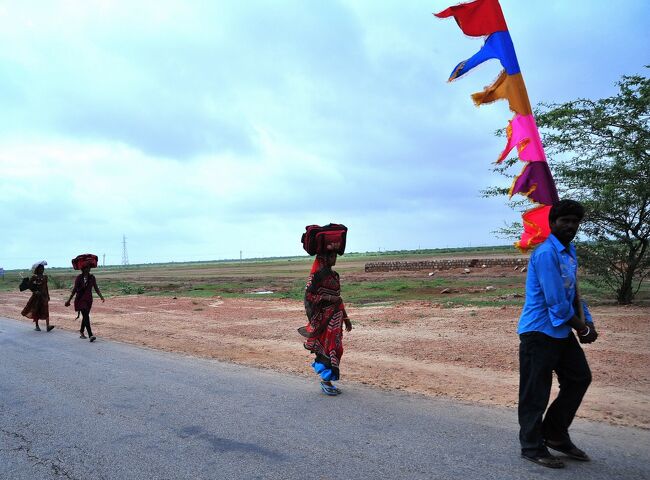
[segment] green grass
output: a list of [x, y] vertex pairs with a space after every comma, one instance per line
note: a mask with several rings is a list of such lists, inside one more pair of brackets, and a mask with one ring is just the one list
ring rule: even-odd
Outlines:
[[[14, 271], [12, 272], [6, 273], [4, 279], [0, 277], [0, 292], [13, 292], [11, 291], [19, 292], [18, 287], [22, 278], [18, 271]], [[71, 289], [75, 275], [65, 275], [57, 274], [55, 275], [48, 275], [48, 285], [50, 289]], [[30, 276], [28, 271], [23, 272], [25, 276]]]
[[[301, 300], [304, 294], [304, 288], [313, 257], [293, 257], [237, 261], [193, 262], [105, 267], [93, 270], [104, 296], [127, 295], [176, 296], [203, 298], [218, 296], [229, 298], [279, 298]], [[432, 277], [410, 273], [364, 274], [365, 262], [372, 261], [416, 260], [435, 257], [454, 256], [479, 257], [483, 254], [517, 255], [512, 247], [480, 247], [478, 248], [425, 250], [390, 252], [349, 253], [339, 258], [335, 269], [341, 274], [343, 299], [348, 304], [369, 305], [411, 300], [427, 301], [447, 307], [523, 305], [523, 298], [515, 298], [513, 294], [524, 295], [525, 276], [512, 271], [505, 276], [484, 277], [448, 275], [443, 271]], [[47, 268], [51, 289], [70, 289], [78, 272], [68, 268]], [[614, 294], [605, 289], [583, 280], [581, 287], [584, 297], [592, 304], [611, 304], [615, 302]], [[4, 279], [0, 278], [0, 291], [17, 293], [21, 275], [29, 275], [29, 270], [6, 271]], [[646, 282], [637, 296], [636, 303], [643, 304], [650, 302], [650, 282]], [[257, 295], [252, 292], [269, 289], [273, 294]], [[487, 285], [495, 286], [495, 290], [485, 291]], [[446, 294], [440, 293], [445, 287], [452, 291]]]
[[388, 279], [380, 281], [346, 282], [342, 283], [342, 296], [346, 303], [357, 304], [365, 304], [390, 301], [425, 299], [430, 296], [434, 295], [447, 285], [443, 279], [438, 278], [431, 280], [413, 279], [409, 278], [405, 279], [398, 278], [396, 279]]

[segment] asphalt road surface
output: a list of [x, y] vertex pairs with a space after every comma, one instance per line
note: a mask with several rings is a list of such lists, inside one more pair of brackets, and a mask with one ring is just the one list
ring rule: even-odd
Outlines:
[[[550, 470], [522, 460], [519, 456], [516, 410], [476, 406], [407, 394], [382, 391], [341, 382], [344, 393], [336, 398], [322, 395], [315, 380], [135, 347], [101, 339], [92, 344], [67, 331], [35, 332], [28, 323], [0, 318], [0, 478], [9, 480], [70, 479], [420, 479], [608, 479], [650, 479], [650, 432], [577, 420], [572, 429], [574, 441], [593, 457], [592, 463], [568, 461], [565, 470]], [[302, 355], [300, 339], [296, 337], [296, 353]]]

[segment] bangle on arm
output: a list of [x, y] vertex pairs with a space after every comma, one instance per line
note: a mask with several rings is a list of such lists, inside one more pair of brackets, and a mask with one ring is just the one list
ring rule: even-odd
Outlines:
[[580, 331], [578, 331], [579, 336], [584, 337], [590, 334], [591, 333], [591, 329], [587, 324], [584, 329]]

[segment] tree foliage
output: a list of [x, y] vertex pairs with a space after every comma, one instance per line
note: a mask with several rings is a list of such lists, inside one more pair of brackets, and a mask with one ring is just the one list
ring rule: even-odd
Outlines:
[[[578, 200], [585, 205], [587, 213], [581, 228], [581, 239], [578, 250], [582, 266], [600, 282], [613, 290], [620, 304], [630, 304], [650, 270], [650, 256], [648, 252], [650, 235], [650, 78], [636, 75], [622, 77], [617, 84], [619, 88], [616, 95], [598, 100], [580, 99], [560, 104], [540, 104], [534, 113], [540, 129], [547, 157], [561, 197]], [[502, 173], [518, 160], [510, 159], [495, 169]], [[503, 189], [493, 188], [483, 192], [489, 196], [499, 194]]]

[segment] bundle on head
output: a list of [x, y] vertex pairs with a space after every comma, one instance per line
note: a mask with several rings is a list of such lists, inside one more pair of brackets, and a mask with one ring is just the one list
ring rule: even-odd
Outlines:
[[310, 255], [324, 254], [333, 251], [340, 255], [344, 255], [346, 243], [347, 227], [341, 224], [329, 224], [324, 226], [314, 225], [305, 226], [306, 230], [301, 239], [304, 250]]
[[75, 270], [81, 270], [86, 267], [96, 268], [98, 264], [98, 256], [91, 254], [82, 254], [72, 259], [72, 265]]

